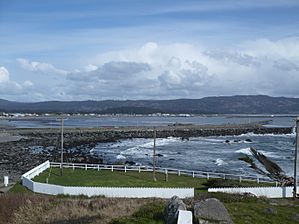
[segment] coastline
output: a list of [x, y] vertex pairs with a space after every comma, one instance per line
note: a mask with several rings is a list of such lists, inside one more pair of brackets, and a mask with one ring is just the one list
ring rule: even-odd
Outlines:
[[[9, 175], [13, 181], [17, 181], [20, 175], [43, 161], [47, 160], [54, 161], [60, 158], [59, 150], [60, 146], [60, 129], [47, 129], [43, 128], [25, 129], [10, 128], [8, 129], [2, 129], [0, 145], [0, 176]], [[98, 143], [105, 142], [115, 142], [123, 139], [142, 138], [153, 138], [153, 127], [122, 127], [116, 128], [105, 127], [101, 128], [66, 128], [64, 131], [64, 148], [66, 151], [65, 156], [76, 159], [71, 162], [102, 163], [102, 158], [96, 158], [87, 153], [92, 148]], [[259, 124], [251, 123], [252, 124], [232, 125], [180, 125], [155, 127], [157, 134], [157, 138], [178, 137], [185, 139], [192, 137], [225, 136], [235, 136], [248, 133], [261, 134], [288, 134], [292, 133], [292, 128], [266, 128]], [[52, 147], [52, 149], [47, 151], [42, 151], [39, 153], [33, 153], [31, 148], [32, 146]], [[69, 150], [75, 148], [75, 151]]]

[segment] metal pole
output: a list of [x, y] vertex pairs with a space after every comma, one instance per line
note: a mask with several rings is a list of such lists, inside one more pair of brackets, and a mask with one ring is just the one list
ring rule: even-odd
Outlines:
[[156, 161], [155, 162], [156, 153], [156, 130], [154, 127], [154, 140], [153, 155], [153, 180], [156, 181], [157, 181], [156, 176], [156, 172], [155, 167], [156, 163], [155, 165]]
[[294, 180], [293, 197], [296, 198], [297, 196], [297, 160], [298, 154], [297, 150], [298, 152], [299, 138], [299, 117], [297, 117], [296, 122], [296, 136], [295, 149], [294, 168]]
[[63, 174], [63, 132], [64, 120], [65, 119], [61, 118], [61, 177]]

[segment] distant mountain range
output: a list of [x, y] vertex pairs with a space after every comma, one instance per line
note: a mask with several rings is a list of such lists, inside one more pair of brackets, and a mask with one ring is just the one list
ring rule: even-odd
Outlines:
[[242, 95], [238, 96], [207, 97], [199, 99], [186, 99], [164, 100], [127, 100], [123, 101], [115, 100], [93, 101], [51, 101], [31, 103], [26, 103], [3, 100], [0, 99], [0, 112], [48, 113], [92, 113], [111, 114], [115, 113], [130, 114], [141, 114], [164, 113], [173, 113], [178, 114], [182, 113], [195, 114], [282, 114], [294, 114], [299, 113], [299, 98], [273, 97], [262, 95]]

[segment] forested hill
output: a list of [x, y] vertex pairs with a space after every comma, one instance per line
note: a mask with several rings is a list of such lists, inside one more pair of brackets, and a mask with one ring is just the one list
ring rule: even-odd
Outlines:
[[273, 97], [261, 95], [254, 95], [250, 96], [233, 96], [207, 97], [199, 99], [186, 99], [164, 100], [127, 100], [123, 101], [115, 100], [93, 101], [51, 101], [31, 103], [26, 103], [3, 100], [0, 99], [0, 112], [52, 113], [52, 112], [59, 113], [94, 113], [111, 114], [115, 113], [136, 114], [169, 113], [212, 114], [276, 114], [280, 113], [289, 114], [299, 113], [299, 98]]

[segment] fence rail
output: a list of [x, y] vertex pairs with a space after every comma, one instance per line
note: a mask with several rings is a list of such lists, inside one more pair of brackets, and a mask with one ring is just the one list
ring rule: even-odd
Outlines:
[[[250, 193], [258, 197], [263, 196], [270, 198], [285, 198], [292, 197], [293, 195], [293, 186], [285, 187], [286, 186], [282, 187], [249, 187], [229, 188], [210, 188], [209, 187], [208, 192], [214, 192], [233, 193], [241, 194], [246, 193]], [[297, 192], [299, 189], [299, 187], [297, 187]]]
[[[251, 176], [239, 175], [223, 173], [204, 171], [192, 170], [180, 169], [155, 167], [156, 172], [168, 174], [186, 175], [191, 176], [194, 178], [204, 178], [208, 179], [213, 178], [219, 178], [223, 179], [238, 180], [239, 182], [246, 181], [254, 181], [258, 183], [276, 183], [277, 187], [278, 183], [267, 178], [263, 178], [258, 176]], [[83, 169], [88, 170], [88, 169], [101, 171], [101, 170], [122, 171], [126, 172], [128, 171], [149, 172], [153, 172], [153, 167], [149, 166], [142, 166], [120, 165], [92, 164], [70, 163], [63, 163], [63, 167], [66, 168], [79, 169]], [[56, 162], [50, 162], [50, 167], [56, 167], [60, 168], [62, 163]]]
[[[51, 164], [48, 160], [44, 163], [39, 165], [26, 173], [22, 175], [22, 185], [34, 192], [52, 195], [64, 194], [71, 195], [102, 196], [113, 197], [136, 198], [147, 198], [151, 197], [164, 198], [171, 198], [174, 194], [182, 198], [194, 197], [194, 188], [166, 188], [144, 187], [95, 187], [73, 186], [63, 186], [44, 183], [39, 183], [32, 180], [36, 176], [47, 169], [51, 166], [61, 166], [57, 163], [53, 163]], [[90, 169], [91, 167], [95, 168], [95, 166], [88, 166], [91, 164], [83, 164], [84, 166], [76, 164], [72, 164], [71, 168], [76, 166], [82, 168]], [[64, 168], [70, 165], [64, 164], [63, 163]]]

